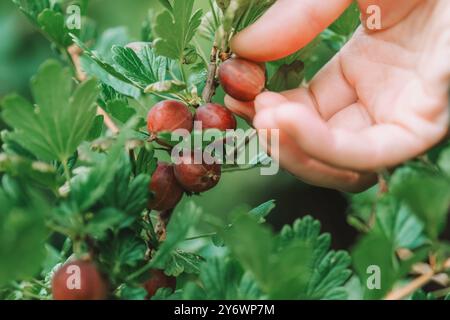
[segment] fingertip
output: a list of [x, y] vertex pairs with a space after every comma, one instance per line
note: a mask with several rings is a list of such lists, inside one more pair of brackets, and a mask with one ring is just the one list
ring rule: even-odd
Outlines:
[[247, 122], [251, 122], [255, 115], [254, 102], [244, 102], [237, 100], [232, 97], [228, 95], [227, 94], [224, 98], [224, 103], [227, 108], [234, 113], [239, 116], [246, 120]]
[[280, 103], [281, 104], [288, 102], [288, 101], [285, 97], [278, 93], [267, 91], [266, 91], [257, 96], [255, 100], [255, 112], [259, 112], [265, 109], [277, 107]]
[[245, 58], [259, 62], [276, 60], [293, 53], [306, 45], [311, 41], [340, 15], [351, 2], [351, 0], [319, 1], [315, 0], [280, 0], [275, 2], [272, 6], [260, 19], [250, 26], [237, 34], [232, 40], [230, 44], [233, 52]]

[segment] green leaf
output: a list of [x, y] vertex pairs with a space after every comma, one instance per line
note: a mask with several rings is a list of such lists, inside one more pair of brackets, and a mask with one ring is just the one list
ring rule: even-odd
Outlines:
[[99, 38], [96, 43], [94, 50], [97, 54], [97, 56], [102, 58], [106, 62], [113, 65], [113, 52], [111, 49], [115, 46], [124, 46], [130, 41], [129, 37], [128, 32], [126, 27], [114, 27], [116, 28], [111, 28], [104, 31]]
[[220, 22], [223, 18], [223, 13], [215, 4], [213, 8], [213, 9], [205, 14], [202, 19], [201, 24], [199, 27], [198, 31], [200, 36], [211, 42], [213, 42], [215, 38], [216, 32], [219, 28], [220, 26]]
[[242, 276], [239, 284], [237, 297], [241, 299], [255, 300], [263, 298], [265, 298], [253, 277], [250, 272], [245, 272]]
[[159, 0], [159, 1], [167, 10], [172, 11], [173, 9], [172, 5], [169, 0]]
[[128, 157], [124, 153], [118, 158], [116, 158], [117, 168], [111, 181], [110, 181], [100, 202], [102, 206], [107, 207], [115, 208], [131, 216], [137, 216], [146, 208], [149, 193], [148, 188], [150, 176], [145, 174], [141, 174], [133, 178], [132, 179], [131, 165]]
[[126, 96], [132, 97], [138, 99], [141, 94], [141, 90], [124, 77], [118, 72], [110, 65], [102, 61], [97, 58], [93, 58], [89, 56], [80, 56], [80, 63], [82, 68], [88, 75], [97, 77], [100, 81], [107, 85], [112, 87], [118, 92]]
[[38, 272], [45, 255], [44, 245], [47, 235], [44, 218], [48, 210], [48, 207], [41, 197], [34, 192], [29, 190], [24, 186], [19, 186], [13, 181], [6, 182], [4, 177], [3, 182], [3, 188], [0, 188], [0, 231], [0, 286], [15, 279], [23, 279], [34, 275]]
[[[107, 192], [119, 171], [125, 165], [122, 159], [126, 158], [124, 145], [128, 134], [127, 128], [124, 128], [119, 135], [115, 144], [110, 148], [107, 156], [101, 158], [95, 166], [86, 173], [75, 176], [71, 181], [71, 191], [67, 203], [64, 203], [74, 212], [84, 212], [88, 210], [102, 199]], [[103, 200], [109, 203], [107, 195]], [[119, 209], [128, 207], [126, 206], [119, 205]], [[128, 180], [127, 180], [122, 183], [128, 184]], [[126, 193], [126, 197], [131, 196]], [[120, 201], [125, 202], [122, 198]], [[129, 190], [132, 192], [133, 188]]]
[[68, 47], [72, 42], [69, 32], [71, 32], [67, 28], [64, 15], [62, 13], [54, 11], [49, 9], [45, 9], [44, 11], [39, 14], [37, 20], [42, 29], [50, 38], [53, 41], [60, 47]]
[[176, 80], [164, 80], [166, 81], [162, 81], [155, 83], [149, 84], [144, 90], [145, 93], [176, 93], [181, 91], [185, 89], [187, 85], [183, 82]]
[[232, 259], [227, 255], [220, 255], [209, 258], [207, 262], [202, 264], [199, 278], [201, 286], [192, 284], [185, 287], [183, 298], [186, 299], [224, 300], [230, 300], [234, 299], [245, 300], [251, 299], [255, 300], [265, 298], [254, 279], [250, 273], [245, 273], [236, 261]]
[[392, 177], [389, 184], [391, 193], [395, 196], [404, 201], [425, 225], [425, 229], [428, 236], [432, 239], [436, 239], [440, 233], [444, 230], [447, 218], [447, 212], [450, 205], [450, 182], [447, 178], [432, 170], [424, 167], [411, 165], [402, 168], [396, 171]]
[[13, 3], [17, 5], [19, 8], [30, 20], [36, 24], [37, 24], [37, 18], [39, 14], [40, 13], [46, 9], [50, 8], [50, 1], [48, 0], [13, 0]]
[[128, 266], [133, 267], [137, 266], [140, 262], [144, 261], [145, 255], [147, 248], [144, 241], [135, 235], [129, 232], [122, 232], [111, 241], [108, 241], [104, 243], [102, 254], [102, 259], [112, 263], [116, 266]]
[[95, 140], [96, 139], [100, 137], [103, 131], [104, 125], [104, 116], [102, 115], [97, 115], [94, 120], [93, 124], [86, 139], [89, 141]]
[[268, 10], [273, 4], [276, 0], [239, 0], [238, 3], [243, 7], [238, 8], [238, 13], [235, 18], [235, 26], [237, 31], [241, 31], [252, 24]]
[[356, 29], [360, 24], [360, 11], [356, 2], [353, 2], [346, 10], [329, 28], [333, 31], [341, 35], [346, 36], [350, 36]]
[[[304, 224], [298, 221], [294, 231], [287, 226], [281, 238], [274, 237], [267, 228], [257, 223], [254, 218], [246, 214], [240, 214], [233, 222], [232, 227], [221, 233], [225, 241], [232, 253], [245, 269], [251, 272], [262, 291], [273, 299], [303, 299], [312, 298], [320, 293], [319, 288], [327, 289], [346, 280], [351, 273], [346, 269], [349, 263], [349, 257], [343, 253], [335, 254], [331, 253], [325, 262], [317, 258], [327, 254], [327, 247], [320, 242], [316, 242], [314, 237], [315, 233], [309, 234], [310, 224], [307, 219]], [[334, 271], [340, 276], [336, 278], [335, 274], [329, 276], [334, 278], [323, 283], [317, 279], [324, 279], [330, 270]], [[314, 270], [316, 260], [323, 263], [319, 270]], [[314, 272], [321, 272], [316, 280]], [[276, 274], [272, 270], [277, 270]]]
[[45, 276], [53, 270], [58, 264], [63, 263], [65, 259], [59, 251], [51, 245], [46, 243], [45, 247], [46, 255], [45, 259], [42, 264], [42, 270], [41, 275], [45, 277]]
[[146, 45], [137, 54], [139, 58], [142, 62], [147, 72], [151, 78], [153, 82], [162, 81], [166, 79], [166, 75], [169, 63], [169, 60], [165, 57], [159, 56], [155, 53], [155, 49], [150, 45]]
[[118, 67], [118, 71], [120, 72], [131, 81], [141, 88], [144, 88], [148, 85], [158, 80], [152, 72], [145, 67], [143, 63], [133, 49], [118, 46], [114, 46], [112, 50], [114, 55], [113, 56], [113, 60]]
[[412, 250], [418, 248], [426, 243], [426, 239], [424, 235], [424, 228], [423, 224], [406, 205], [402, 205], [392, 197], [386, 196], [379, 200], [376, 207], [376, 223], [374, 231], [385, 235], [385, 237], [391, 241], [395, 250], [402, 248], [406, 248]]
[[[363, 238], [357, 245], [352, 252], [352, 256], [355, 269], [359, 276], [364, 289], [364, 297], [367, 299], [379, 299], [385, 296], [398, 278], [398, 272], [394, 262], [395, 261], [393, 243], [382, 234], [373, 233]], [[380, 287], [370, 290], [366, 284], [371, 281], [371, 276], [377, 276], [377, 274], [371, 274], [369, 267], [373, 266], [377, 267], [380, 272]]]
[[229, 34], [233, 30], [240, 31], [248, 26], [257, 20], [276, 0], [239, 0], [231, 2], [227, 0], [216, 0], [217, 5], [223, 10], [225, 18], [221, 19], [222, 23], [222, 29], [225, 34]]
[[138, 287], [133, 287], [128, 285], [124, 285], [120, 287], [119, 286], [118, 292], [117, 294], [120, 299], [127, 300], [144, 300], [148, 294], [146, 290], [142, 286]]
[[427, 293], [422, 290], [417, 290], [419, 291], [414, 292], [411, 297], [411, 300], [415, 301], [426, 300], [436, 300], [436, 299], [433, 294], [434, 293]]
[[[412, 264], [419, 261], [425, 257], [429, 249], [422, 246], [426, 243], [426, 239], [423, 234], [423, 225], [415, 216], [408, 207], [398, 202], [398, 200], [389, 195], [386, 195], [377, 201], [375, 212], [375, 224], [368, 234], [362, 238], [354, 248], [352, 256], [355, 268], [359, 276], [364, 289], [364, 297], [368, 299], [379, 299], [384, 297], [399, 279], [405, 276], [409, 271]], [[416, 249], [420, 246], [424, 247], [414, 254], [409, 260], [401, 261], [396, 257], [396, 251], [401, 248]], [[380, 287], [371, 289], [366, 284], [373, 281], [375, 276], [379, 276]], [[370, 270], [369, 267], [378, 269], [377, 270]], [[375, 273], [379, 270], [379, 274]]]
[[91, 50], [78, 38], [75, 35], [71, 34], [73, 40], [83, 51], [84, 55], [80, 57], [80, 64], [82, 69], [89, 75], [97, 77], [103, 83], [111, 87], [118, 92], [126, 96], [129, 96], [138, 99], [141, 94], [141, 90], [127, 78], [115, 69], [115, 67], [106, 61], [106, 59], [99, 55], [99, 53]]
[[377, 185], [365, 191], [357, 194], [352, 194], [348, 195], [350, 202], [349, 214], [348, 219], [349, 224], [350, 224], [359, 230], [365, 232], [370, 229], [373, 222], [373, 218], [375, 214], [376, 203], [378, 199], [379, 195], [379, 189]]
[[86, 139], [93, 124], [96, 112], [95, 101], [98, 95], [99, 91], [96, 81], [89, 80], [80, 85], [70, 97], [72, 79], [67, 69], [63, 69], [59, 63], [51, 60], [42, 65], [37, 75], [32, 82], [32, 90], [37, 106], [33, 107], [28, 101], [16, 95], [8, 96], [3, 102], [4, 109], [2, 115], [6, 123], [15, 129], [10, 137], [20, 145], [34, 154], [39, 158], [47, 161], [54, 160], [67, 161], [82, 141]]
[[[352, 252], [353, 263], [356, 271], [360, 278], [362, 284], [365, 289], [364, 294], [364, 299], [381, 299], [388, 293], [398, 280], [405, 276], [410, 270], [413, 264], [423, 260], [429, 252], [429, 248], [424, 248], [415, 253], [412, 257], [405, 261], [398, 261], [395, 255], [395, 247], [393, 241], [387, 238], [385, 234], [376, 231], [370, 233], [359, 241]], [[377, 288], [370, 289], [368, 284], [372, 282], [374, 276], [379, 276], [380, 286]], [[379, 270], [379, 274], [373, 272], [369, 267], [375, 267]]]
[[170, 221], [166, 229], [167, 237], [158, 249], [151, 262], [152, 267], [162, 269], [164, 268], [168, 260], [172, 258], [172, 253], [176, 248], [186, 237], [192, 226], [196, 225], [199, 220], [202, 213], [202, 210], [191, 201], [188, 201], [183, 208], [177, 208], [171, 217]]
[[446, 147], [441, 153], [438, 160], [438, 165], [443, 172], [450, 178], [450, 147]]
[[306, 287], [305, 292], [302, 293], [302, 297], [306, 299], [346, 299], [346, 294], [343, 286], [350, 276], [351, 272], [348, 268], [350, 265], [350, 257], [347, 252], [330, 250], [331, 240], [329, 233], [320, 234], [321, 225], [319, 221], [313, 219], [309, 215], [301, 219], [296, 220], [291, 227], [285, 225], [280, 234], [280, 246], [283, 247], [295, 240], [312, 251], [310, 256], [303, 257], [302, 262], [308, 269], [311, 274]]
[[[331, 31], [327, 30], [321, 34], [307, 46], [289, 57], [289, 60], [298, 59], [302, 60], [305, 65], [305, 79], [309, 82], [320, 69], [336, 54], [336, 46], [330, 47], [328, 42], [323, 41], [327, 39], [327, 34], [334, 33]], [[344, 44], [341, 40], [339, 47]], [[341, 37], [342, 41], [345, 39]]]
[[147, 143], [139, 150], [135, 165], [135, 173], [138, 174], [142, 173], [147, 174], [153, 174], [154, 170], [156, 170], [157, 164], [157, 160], [155, 157], [155, 153], [153, 148], [151, 144]]
[[27, 181], [48, 188], [55, 191], [62, 183], [61, 178], [57, 173], [55, 167], [45, 162], [34, 161], [20, 156], [1, 153], [0, 156], [0, 172], [6, 172], [12, 177], [30, 179]]
[[265, 221], [265, 219], [268, 215], [275, 207], [275, 200], [270, 200], [266, 202], [251, 210], [250, 210], [249, 214], [259, 220], [261, 223]]
[[[250, 270], [258, 282], [267, 286], [268, 278], [271, 268], [267, 260], [270, 253], [274, 248], [274, 241], [273, 236], [270, 231], [266, 228], [257, 224], [255, 219], [249, 216], [240, 215], [233, 223], [232, 227], [226, 230], [221, 234], [226, 244], [238, 261], [242, 264], [245, 269]], [[247, 248], [253, 248], [250, 250]]]
[[170, 288], [159, 288], [156, 292], [154, 296], [152, 296], [150, 300], [181, 300], [181, 294], [178, 290], [178, 292], [172, 292], [174, 291]]
[[275, 73], [271, 78], [268, 83], [268, 89], [272, 91], [276, 91], [278, 92], [298, 88], [304, 79], [304, 62], [297, 60], [290, 64], [286, 64], [281, 66]]
[[98, 212], [93, 215], [93, 218], [87, 221], [87, 224], [84, 229], [84, 233], [89, 235], [96, 239], [103, 239], [106, 235], [107, 231], [114, 229], [117, 230], [117, 226], [121, 223], [126, 219], [126, 215], [122, 212], [114, 208], [104, 208]]
[[206, 260], [203, 257], [197, 254], [180, 250], [176, 250], [171, 253], [171, 258], [168, 260], [164, 269], [166, 275], [172, 276], [176, 277], [183, 273], [199, 274], [200, 270], [200, 264]]
[[171, 11], [167, 10], [164, 11], [156, 17], [155, 24], [153, 28], [156, 38], [154, 45], [157, 54], [162, 55], [175, 60], [181, 61], [182, 59], [184, 50], [189, 44], [201, 22], [202, 11], [198, 10], [193, 14], [193, 8], [194, 0], [185, 0], [183, 1], [175, 1]]

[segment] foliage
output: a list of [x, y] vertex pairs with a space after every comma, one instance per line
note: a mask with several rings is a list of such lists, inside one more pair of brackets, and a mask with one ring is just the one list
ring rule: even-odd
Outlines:
[[[348, 299], [360, 291], [360, 298], [382, 299], [398, 285], [410, 281], [411, 266], [430, 257], [436, 274], [448, 272], [449, 245], [439, 238], [446, 225], [450, 196], [450, 144], [444, 143], [420, 158], [405, 164], [382, 178], [388, 189], [375, 187], [361, 194], [350, 196], [349, 222], [363, 233], [351, 252], [331, 249], [331, 235], [321, 232], [321, 223], [308, 215], [274, 233], [265, 220], [275, 206], [275, 201], [269, 201], [251, 209], [240, 207], [223, 219], [203, 210], [189, 200], [172, 212], [168, 224], [165, 217], [146, 208], [153, 195], [147, 188], [161, 154], [156, 151], [161, 146], [150, 139], [145, 129], [145, 116], [150, 106], [163, 99], [177, 99], [194, 108], [202, 103], [201, 93], [206, 84], [209, 60], [197, 41], [208, 41], [208, 50], [216, 45], [221, 53], [229, 54], [228, 42], [233, 34], [251, 24], [269, 8], [273, 1], [232, 0], [228, 1], [210, 1], [210, 10], [198, 9], [194, 0], [177, 1], [161, 0], [159, 9], [151, 13], [143, 28], [142, 44], [139, 50], [125, 44], [130, 41], [123, 27], [110, 29], [97, 36], [90, 18], [83, 16], [86, 27], [82, 32], [67, 29], [64, 18], [65, 8], [61, 1], [13, 0], [16, 5], [56, 48], [60, 59], [44, 61], [31, 82], [33, 102], [13, 93], [1, 101], [1, 119], [8, 127], [3, 133], [0, 157], [0, 299], [51, 299], [50, 283], [54, 271], [69, 258], [89, 256], [107, 277], [111, 288], [111, 298], [143, 299], [147, 296], [142, 286], [150, 269], [163, 269], [166, 275], [180, 278], [175, 292], [165, 289], [159, 290], [153, 299]], [[358, 26], [358, 9], [353, 4], [340, 18], [308, 46], [286, 58], [267, 64], [268, 88], [277, 91], [294, 88], [309, 80], [343, 45]], [[79, 62], [88, 79], [78, 79], [67, 49], [75, 45], [83, 50]], [[382, 271], [381, 289], [369, 290], [365, 284], [371, 279], [367, 268], [376, 264]], [[113, 132], [104, 115], [96, 114], [100, 106], [120, 132]], [[417, 290], [413, 299], [436, 297]], [[164, 140], [164, 132], [157, 138]]]

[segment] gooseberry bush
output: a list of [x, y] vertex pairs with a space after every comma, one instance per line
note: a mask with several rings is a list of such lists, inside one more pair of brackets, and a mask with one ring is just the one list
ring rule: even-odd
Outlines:
[[[45, 61], [31, 81], [32, 101], [12, 93], [1, 101], [1, 118], [5, 128], [1, 133], [0, 174], [0, 298], [5, 299], [405, 299], [439, 299], [449, 294], [450, 246], [443, 237], [450, 200], [450, 144], [446, 140], [428, 153], [392, 170], [380, 172], [378, 185], [361, 194], [349, 195], [348, 222], [362, 234], [350, 252], [331, 250], [331, 235], [321, 232], [321, 223], [310, 216], [304, 217], [274, 233], [265, 220], [276, 204], [270, 200], [252, 209], [241, 206], [224, 217], [206, 212], [192, 200], [215, 187], [229, 171], [240, 171], [240, 166], [217, 163], [191, 163], [195, 151], [183, 154], [181, 163], [172, 163], [170, 155], [176, 145], [170, 138], [172, 131], [184, 129], [190, 136], [201, 135], [214, 128], [224, 135], [214, 141], [225, 139], [227, 130], [245, 126], [223, 104], [223, 91], [242, 101], [250, 101], [265, 88], [274, 91], [291, 89], [306, 83], [347, 41], [359, 24], [359, 12], [355, 4], [307, 47], [286, 58], [263, 65], [234, 56], [229, 46], [231, 37], [261, 16], [275, 1], [231, 0], [161, 0], [144, 21], [141, 39], [130, 39], [122, 25], [98, 34], [94, 17], [89, 16], [88, 1], [78, 1], [80, 29], [71, 27], [78, 17], [66, 9], [74, 3], [45, 0], [13, 0], [17, 7], [50, 42], [59, 59]], [[265, 166], [271, 158], [263, 154], [251, 167]], [[423, 286], [434, 284], [432, 292]], [[196, 129], [194, 120], [202, 124]]]

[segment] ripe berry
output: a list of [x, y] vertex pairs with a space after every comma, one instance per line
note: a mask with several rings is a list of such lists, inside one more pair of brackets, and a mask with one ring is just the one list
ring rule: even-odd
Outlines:
[[168, 210], [174, 208], [181, 199], [184, 191], [177, 181], [174, 174], [174, 168], [172, 165], [165, 163], [160, 163], [155, 171], [152, 176], [149, 186], [149, 190], [153, 192], [153, 197], [148, 204], [148, 208], [151, 209], [161, 211]]
[[245, 59], [239, 58], [231, 58], [220, 65], [219, 74], [219, 80], [225, 92], [234, 98], [241, 101], [253, 101], [257, 95], [261, 93], [265, 85], [265, 71], [263, 66]]
[[104, 280], [94, 264], [92, 262], [80, 260], [76, 260], [67, 263], [57, 270], [52, 279], [52, 292], [54, 300], [102, 300], [107, 298], [107, 286]]
[[169, 276], [165, 275], [163, 271], [156, 269], [152, 269], [151, 271], [150, 269], [151, 278], [144, 283], [144, 287], [148, 293], [147, 298], [149, 299], [153, 296], [154, 296], [158, 289], [163, 288], [169, 288], [173, 290], [177, 289], [176, 288], [176, 278], [174, 277]]
[[209, 103], [202, 106], [197, 109], [195, 114], [194, 121], [200, 121], [202, 129], [218, 129], [222, 131], [229, 129], [236, 129], [236, 120], [234, 116], [231, 111], [224, 107], [220, 105], [212, 103]]
[[218, 164], [204, 164], [206, 163], [195, 164], [193, 155], [184, 155], [181, 159], [181, 163], [175, 165], [175, 176], [179, 183], [188, 191], [198, 193], [206, 191], [216, 186], [220, 179], [221, 173], [221, 166]]
[[186, 105], [181, 102], [172, 100], [167, 100], [157, 103], [149, 112], [147, 118], [147, 126], [149, 133], [154, 134], [166, 131], [171, 132], [178, 129], [184, 129], [191, 131], [193, 127], [193, 118], [192, 114]]

